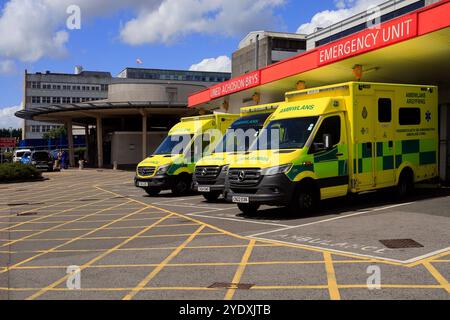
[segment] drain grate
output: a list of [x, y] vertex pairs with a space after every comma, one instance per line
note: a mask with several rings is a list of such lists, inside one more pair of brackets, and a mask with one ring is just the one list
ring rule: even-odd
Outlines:
[[255, 285], [253, 284], [246, 284], [238, 283], [240, 284], [230, 283], [223, 283], [217, 282], [208, 287], [209, 288], [220, 288], [229, 289], [248, 290]]
[[391, 239], [389, 240], [379, 240], [382, 244], [388, 248], [393, 249], [412, 248], [419, 248], [424, 247], [423, 245], [419, 243], [412, 239]]
[[36, 215], [39, 213], [35, 212], [25, 212], [23, 213], [17, 213], [17, 216], [29, 216]]

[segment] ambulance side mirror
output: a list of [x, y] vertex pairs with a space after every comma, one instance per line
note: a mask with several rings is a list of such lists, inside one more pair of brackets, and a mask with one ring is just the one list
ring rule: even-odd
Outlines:
[[324, 134], [323, 137], [323, 143], [324, 149], [327, 149], [331, 148], [331, 140], [332, 138], [330, 134]]

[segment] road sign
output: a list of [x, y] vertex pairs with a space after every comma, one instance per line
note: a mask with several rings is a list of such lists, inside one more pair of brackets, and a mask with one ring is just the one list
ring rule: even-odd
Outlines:
[[0, 138], [0, 148], [14, 148], [16, 145], [16, 138]]

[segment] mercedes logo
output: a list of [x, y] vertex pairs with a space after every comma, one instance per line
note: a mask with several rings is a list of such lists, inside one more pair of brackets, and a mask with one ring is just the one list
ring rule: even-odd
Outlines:
[[238, 176], [239, 181], [244, 181], [245, 179], [245, 171], [241, 170], [243, 171], [239, 171]]
[[206, 176], [207, 174], [207, 169], [205, 168], [203, 168], [201, 172], [202, 177], [203, 176]]

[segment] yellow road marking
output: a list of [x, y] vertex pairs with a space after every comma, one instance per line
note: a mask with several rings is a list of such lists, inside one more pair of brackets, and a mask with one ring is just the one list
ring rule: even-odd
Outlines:
[[[52, 214], [36, 218], [30, 220], [15, 224], [6, 228], [0, 229], [0, 231], [6, 231], [19, 226], [30, 223], [42, 220], [49, 217], [55, 216], [61, 213], [70, 211], [74, 210], [78, 208], [85, 207], [97, 202], [101, 202], [109, 200], [108, 198], [104, 199], [85, 204], [68, 209], [63, 210]], [[31, 209], [29, 210], [22, 213], [27, 213], [40, 209]], [[83, 198], [78, 198], [81, 199]], [[59, 204], [54, 204], [57, 205]], [[55, 205], [50, 205], [53, 206]]]
[[[92, 259], [88, 262], [80, 267], [80, 271], [81, 271], [92, 265], [94, 263], [105, 257], [109, 254], [113, 252], [117, 249], [130, 242], [138, 237], [142, 234], [146, 232], [167, 219], [171, 214], [167, 216], [162, 218], [156, 222], [139, 232], [110, 249], [103, 253]], [[70, 275], [66, 275], [48, 286], [40, 290], [36, 293], [27, 298], [27, 300], [33, 300], [39, 297], [51, 289], [64, 282]]]
[[334, 271], [333, 261], [330, 253], [328, 252], [324, 252], [323, 254], [324, 258], [327, 276], [328, 282], [328, 288], [331, 300], [340, 300], [340, 295], [336, 279], [335, 270]]
[[[93, 233], [98, 231], [102, 229], [102, 227], [106, 227], [124, 218], [125, 217], [114, 220], [109, 223], [105, 225], [80, 236], [74, 238], [69, 241], [65, 242], [50, 249], [42, 251], [42, 252], [38, 254], [24, 260], [9, 267], [6, 271], [17, 268], [16, 267], [33, 260], [48, 253], [53, 252], [53, 250], [57, 249], [64, 246], [81, 239], [85, 236]], [[129, 214], [128, 216], [133, 216], [131, 215], [136, 214], [146, 209], [145, 208], [145, 207], [134, 212]], [[4, 272], [6, 272], [1, 270], [0, 274]]]
[[450, 285], [449, 283], [444, 276], [442, 276], [440, 272], [428, 261], [427, 261], [422, 264], [425, 266], [425, 267], [431, 274], [442, 287], [450, 294]]
[[[8, 243], [0, 245], [0, 249], [2, 247], [9, 246], [15, 243], [27, 240], [38, 241], [43, 241], [45, 240], [38, 239], [29, 239], [31, 238], [38, 235], [48, 232], [52, 231], [55, 229], [68, 224], [72, 223], [77, 222], [88, 217], [96, 215], [102, 212], [110, 210], [127, 204], [131, 202], [132, 201], [127, 201], [127, 202], [116, 205], [107, 209], [100, 210], [85, 216], [78, 218], [77, 219], [60, 224], [47, 229], [42, 230], [34, 233], [15, 240], [9, 241]], [[48, 239], [50, 240], [46, 240], [47, 241], [58, 240], [56, 239]]]
[[[254, 240], [250, 240], [248, 245], [242, 257], [242, 259], [237, 269], [232, 281], [232, 284], [236, 285], [240, 283], [241, 279], [246, 267], [253, 249], [256, 241]], [[236, 290], [236, 288], [231, 288], [227, 290], [224, 300], [232, 300]]]
[[206, 227], [202, 224], [195, 232], [190, 235], [188, 239], [187, 239], [179, 246], [163, 261], [150, 273], [132, 290], [122, 299], [125, 300], [131, 300], [143, 288], [176, 256]]

